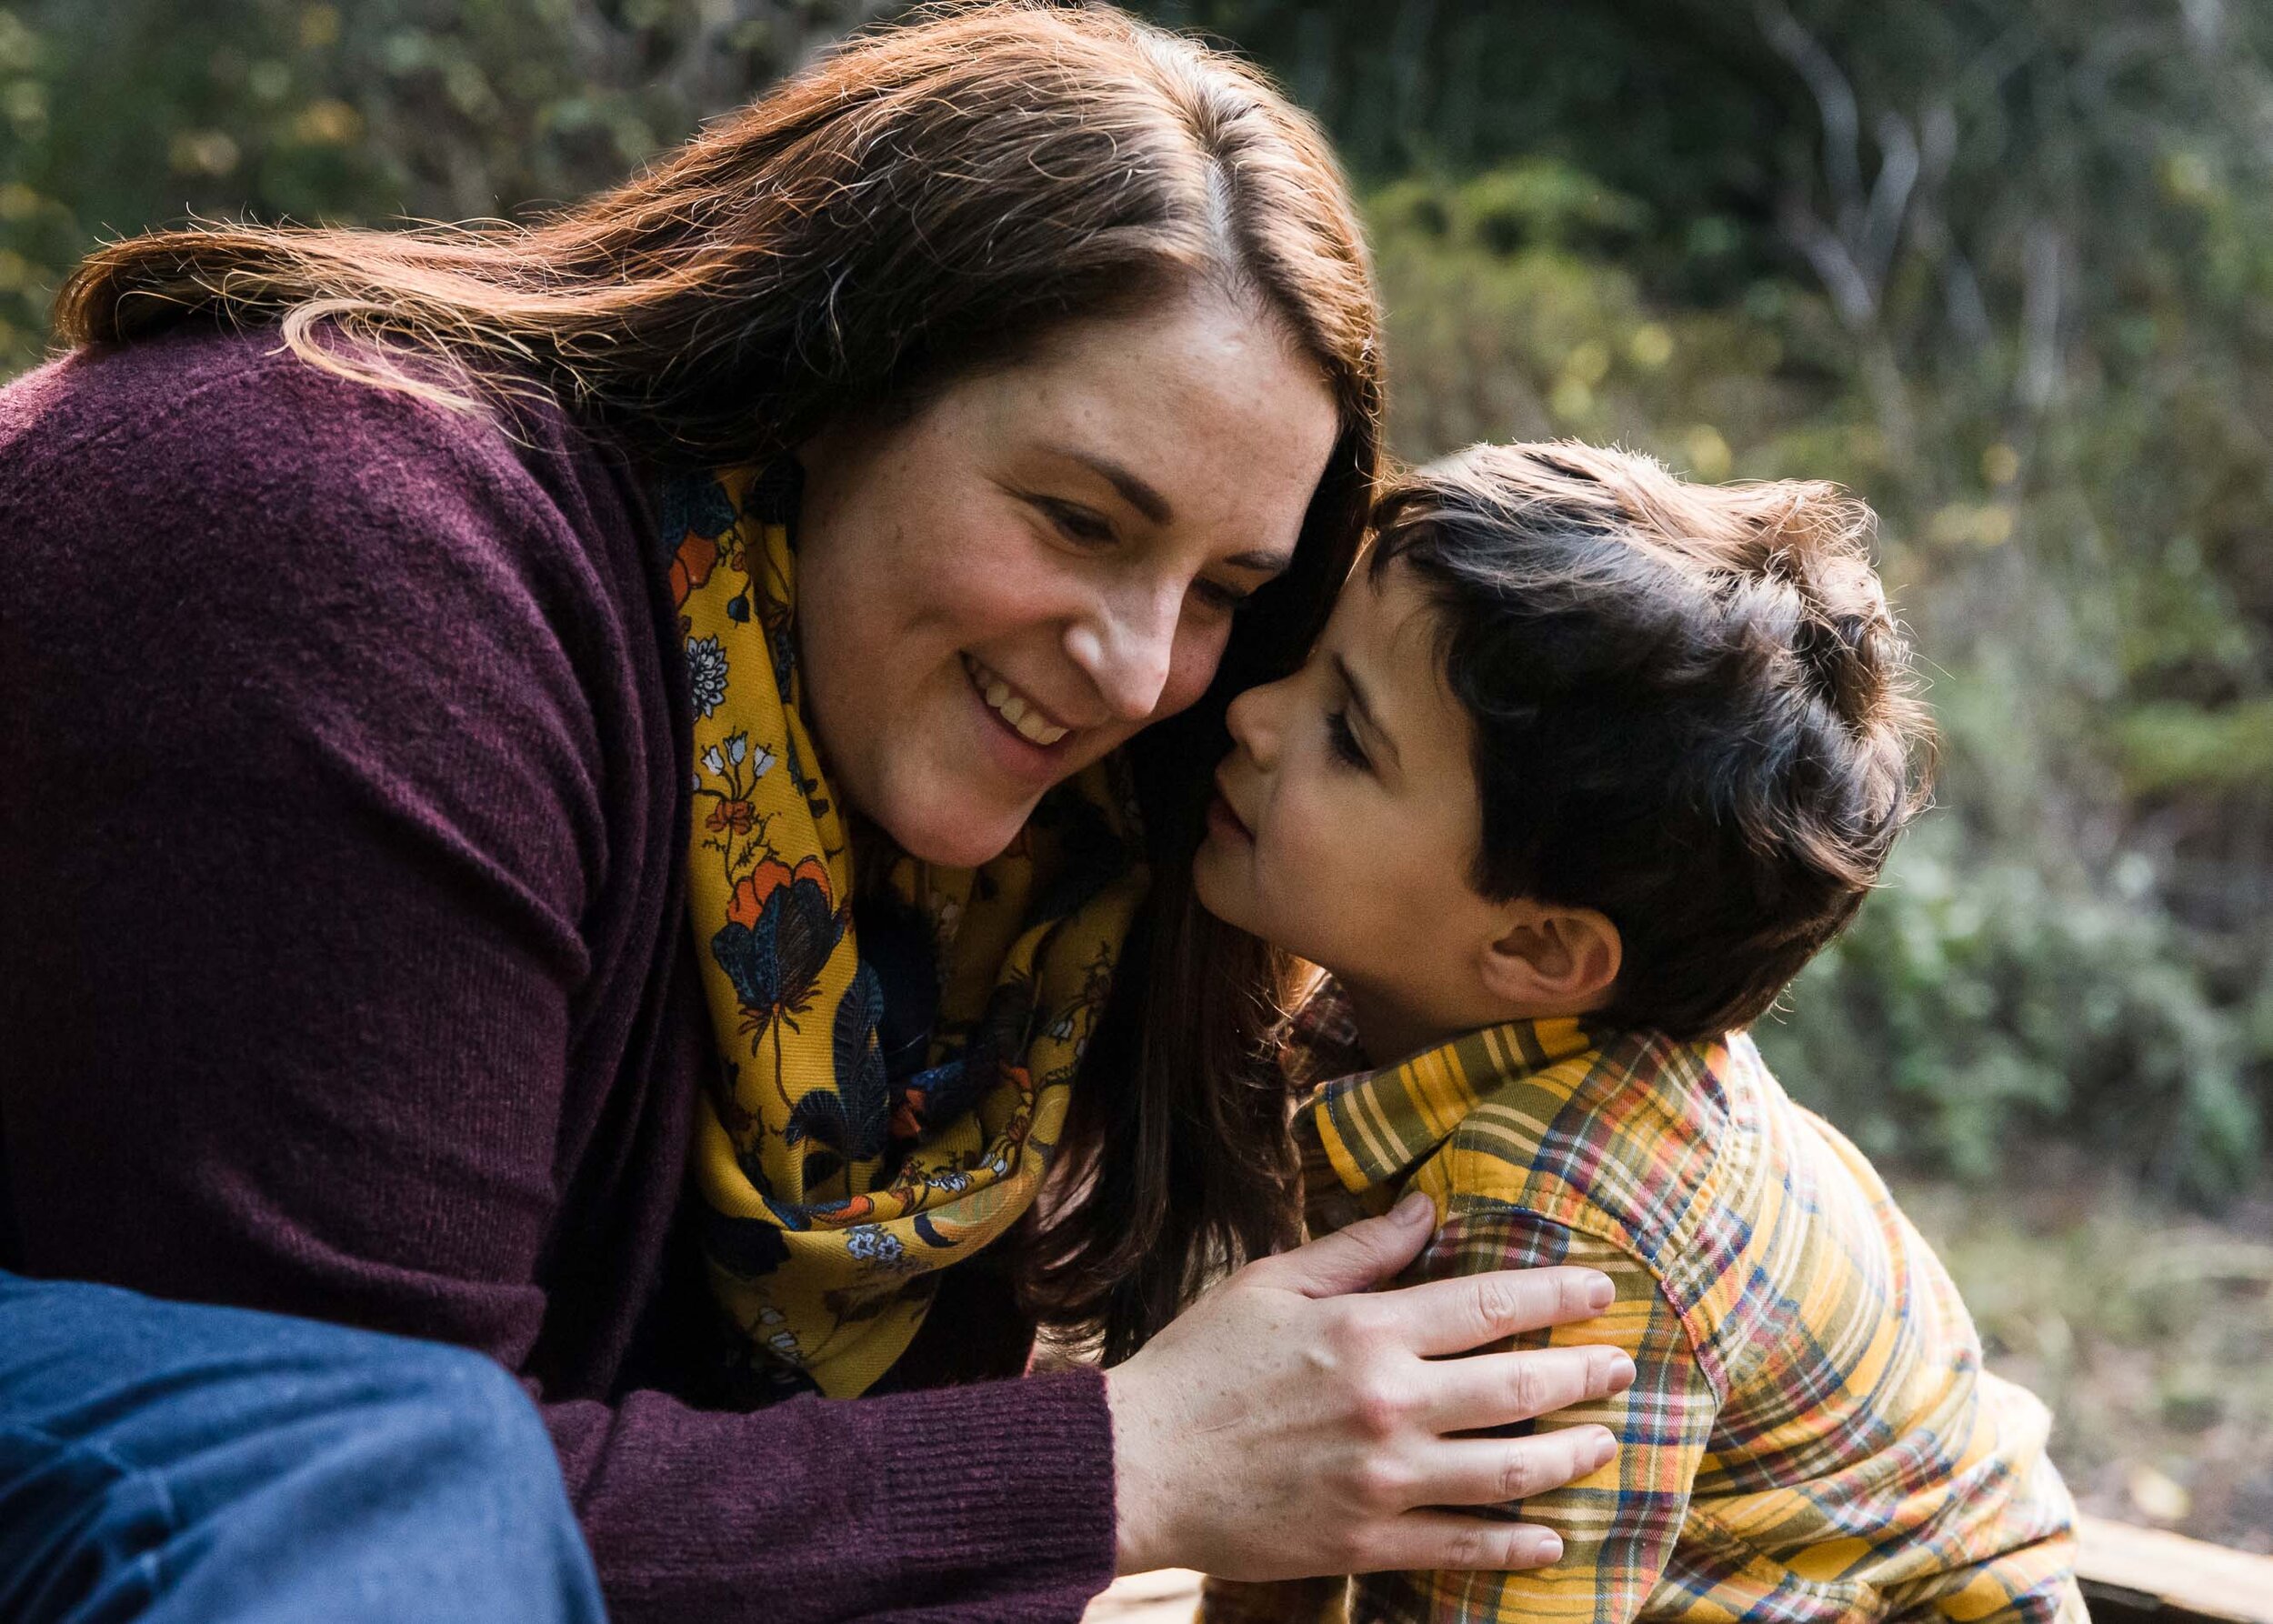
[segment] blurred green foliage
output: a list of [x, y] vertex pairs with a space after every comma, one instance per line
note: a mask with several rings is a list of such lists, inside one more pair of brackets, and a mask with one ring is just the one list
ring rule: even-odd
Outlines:
[[0, 364], [14, 371], [41, 354], [52, 286], [90, 243], [196, 216], [379, 224], [402, 216], [464, 220], [568, 200], [617, 179], [706, 116], [732, 105], [885, 6], [867, 0], [808, 0], [754, 5], [691, 0], [32, 0], [0, 9]]
[[[1480, 438], [1574, 435], [1643, 446], [1703, 478], [1806, 476], [1844, 480], [1881, 509], [1886, 569], [1924, 650], [1945, 740], [1941, 801], [1853, 933], [1808, 973], [1761, 1038], [1787, 1076], [1878, 1154], [1985, 1178], [2057, 1136], [2165, 1188], [2215, 1199], [2260, 1181], [2273, 1093], [2273, 13], [2221, 0], [1517, 0], [1463, 6], [1422, 0], [1159, 0], [1143, 10], [1224, 36], [1268, 65], [1333, 129], [1367, 199], [1389, 307], [1395, 438], [1414, 457]], [[889, 5], [841, 0], [17, 0], [0, 13], [0, 366], [35, 360], [54, 282], [89, 242], [195, 213], [360, 221], [504, 214], [598, 186]]]

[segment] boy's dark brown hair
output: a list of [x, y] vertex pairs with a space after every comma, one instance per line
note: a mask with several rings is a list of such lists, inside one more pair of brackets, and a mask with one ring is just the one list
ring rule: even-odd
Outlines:
[[1397, 562], [1411, 569], [1441, 616], [1439, 657], [1447, 686], [1470, 717], [1484, 832], [1470, 881], [1482, 894], [1599, 909], [1620, 931], [1626, 955], [1605, 1020], [1700, 1039], [1747, 1025], [1767, 1011], [1804, 964], [1854, 917], [1902, 828], [1925, 805], [1934, 743], [1928, 715], [1912, 692], [1908, 649], [1869, 559], [1872, 512], [1832, 485], [1811, 482], [1690, 485], [1643, 455], [1567, 443], [1475, 447], [1400, 477], [1379, 498], [1369, 567], [1377, 580]]

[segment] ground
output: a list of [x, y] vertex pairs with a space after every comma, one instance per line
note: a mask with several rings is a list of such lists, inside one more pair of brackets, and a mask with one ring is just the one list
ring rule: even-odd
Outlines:
[[2273, 1198], [2242, 1204], [2214, 1218], [2186, 1211], [2116, 1186], [2085, 1162], [2050, 1154], [2029, 1178], [1983, 1189], [1918, 1178], [1892, 1178], [1898, 1199], [1949, 1266], [1980, 1328], [1991, 1368], [2038, 1393], [2056, 1413], [2052, 1451], [2086, 1512], [2173, 1530], [2245, 1551], [2273, 1552]]

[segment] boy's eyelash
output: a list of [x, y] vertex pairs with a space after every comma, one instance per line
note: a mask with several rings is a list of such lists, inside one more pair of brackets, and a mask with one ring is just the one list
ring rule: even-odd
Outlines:
[[1347, 710], [1337, 709], [1327, 713], [1327, 721], [1329, 749], [1336, 759], [1347, 766], [1362, 769], [1369, 766], [1369, 761], [1349, 725]]

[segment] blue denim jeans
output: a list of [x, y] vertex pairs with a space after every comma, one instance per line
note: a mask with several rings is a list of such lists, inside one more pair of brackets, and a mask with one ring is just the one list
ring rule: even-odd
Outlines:
[[605, 1618], [592, 1563], [566, 1500], [556, 1459], [533, 1403], [499, 1366], [466, 1350], [265, 1314], [169, 1303], [100, 1286], [28, 1280], [0, 1271], [0, 1618], [20, 1624], [83, 1624], [135, 1619], [185, 1624], [533, 1621], [599, 1621]]

